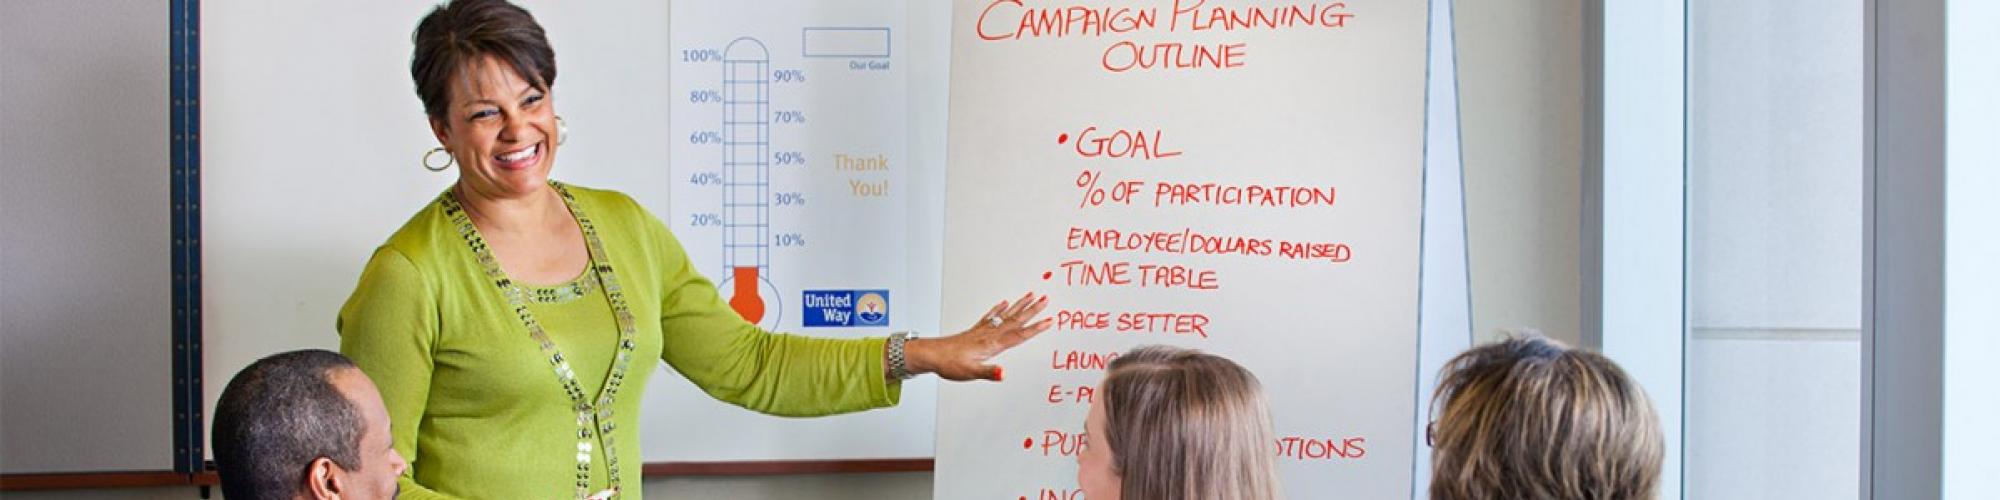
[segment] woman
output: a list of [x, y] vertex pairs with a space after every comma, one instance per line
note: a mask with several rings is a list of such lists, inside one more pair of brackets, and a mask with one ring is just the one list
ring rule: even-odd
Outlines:
[[1656, 415], [1642, 389], [1615, 364], [1599, 354], [1573, 349], [1542, 337], [1517, 338], [1472, 349], [1447, 362], [1433, 400], [1434, 418], [1430, 431], [1433, 466], [1430, 497], [1439, 500], [1512, 499], [1570, 500], [1644, 500], [1654, 498], [1664, 449]]
[[1273, 446], [1276, 440], [1260, 383], [1248, 370], [1225, 358], [1197, 351], [1163, 346], [1140, 347], [1112, 361], [1086, 419], [1084, 447], [1079, 454], [1079, 485], [1090, 500], [1269, 500], [1277, 498], [1279, 488]]
[[714, 397], [759, 412], [790, 416], [826, 415], [895, 405], [903, 378], [929, 372], [955, 381], [999, 377], [984, 361], [1048, 328], [1049, 320], [1034, 321], [1046, 302], [1031, 295], [997, 305], [966, 332], [938, 339], [818, 339], [768, 333], [741, 319], [718, 295], [715, 285], [697, 273], [666, 226], [623, 194], [557, 183], [548, 179], [562, 142], [554, 88], [557, 66], [543, 31], [528, 12], [503, 0], [457, 0], [430, 12], [415, 30], [412, 75], [440, 147], [427, 156], [426, 169], [454, 163], [459, 180], [378, 247], [340, 316], [341, 349], [378, 383], [392, 420], [397, 450], [412, 461], [400, 485], [407, 498], [528, 498], [622, 496], [640, 498], [639, 399], [657, 360], [663, 360]]

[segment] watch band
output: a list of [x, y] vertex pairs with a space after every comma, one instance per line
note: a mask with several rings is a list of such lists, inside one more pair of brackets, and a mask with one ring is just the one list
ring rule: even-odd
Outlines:
[[909, 332], [896, 332], [889, 336], [886, 344], [889, 372], [889, 377], [899, 380], [906, 380], [914, 378], [915, 374], [911, 373], [908, 369], [905, 353], [905, 346], [908, 340], [915, 338], [915, 335]]

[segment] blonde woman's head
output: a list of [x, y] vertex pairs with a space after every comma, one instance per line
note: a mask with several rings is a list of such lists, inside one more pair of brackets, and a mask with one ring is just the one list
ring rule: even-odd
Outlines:
[[1278, 482], [1275, 467], [1275, 436], [1260, 383], [1248, 370], [1225, 358], [1192, 350], [1161, 346], [1138, 347], [1110, 363], [1086, 424], [1086, 446], [1079, 456], [1079, 482], [1088, 498], [1095, 500], [1267, 500], [1277, 498]]
[[1653, 499], [1659, 479], [1663, 447], [1657, 416], [1642, 389], [1613, 362], [1599, 354], [1573, 349], [1543, 337], [1513, 338], [1470, 350], [1451, 360], [1444, 368], [1433, 401], [1431, 498], [1441, 500], [1518, 499], [1599, 500]]

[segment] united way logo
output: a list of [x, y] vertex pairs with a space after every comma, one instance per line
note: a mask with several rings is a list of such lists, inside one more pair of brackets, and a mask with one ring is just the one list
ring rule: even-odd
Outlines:
[[858, 327], [889, 326], [889, 292], [885, 290], [808, 290], [802, 292], [803, 316], [803, 327]]
[[860, 293], [854, 305], [856, 324], [862, 326], [886, 326], [888, 317], [887, 291], [869, 291]]

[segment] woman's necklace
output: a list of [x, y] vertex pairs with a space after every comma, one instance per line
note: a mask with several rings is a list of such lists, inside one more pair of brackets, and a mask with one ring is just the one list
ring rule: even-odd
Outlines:
[[450, 189], [440, 196], [439, 202], [446, 215], [464, 239], [489, 278], [504, 297], [550, 364], [577, 415], [575, 489], [577, 500], [591, 496], [590, 483], [594, 441], [603, 443], [609, 490], [619, 490], [621, 474], [612, 432], [615, 428], [613, 406], [635, 349], [636, 324], [618, 283], [613, 266], [590, 219], [577, 205], [573, 196], [563, 184], [550, 181], [580, 227], [588, 249], [591, 268], [606, 293], [612, 307], [620, 338], [613, 367], [594, 402], [590, 401], [578, 382], [569, 363], [528, 309], [531, 294], [506, 276], [462, 204]]

